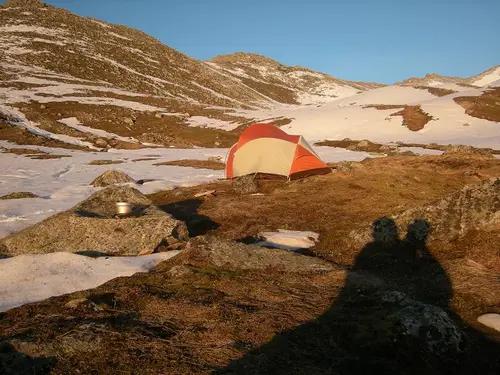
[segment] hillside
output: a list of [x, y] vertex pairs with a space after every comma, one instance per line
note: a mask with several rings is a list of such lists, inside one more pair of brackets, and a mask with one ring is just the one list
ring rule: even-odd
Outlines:
[[436, 74], [427, 74], [424, 78], [413, 77], [405, 80], [397, 84], [415, 86], [426, 86], [437, 87], [449, 85], [456, 85], [464, 87], [485, 87], [491, 85], [496, 85], [496, 81], [500, 80], [500, 65], [498, 65], [481, 73], [471, 77], [465, 78], [444, 76]]
[[228, 147], [234, 143], [243, 129], [254, 122], [272, 122], [288, 131], [304, 134], [310, 141], [333, 140], [348, 137], [356, 139], [368, 138], [377, 142], [464, 143], [478, 146], [499, 148], [498, 126], [500, 107], [494, 87], [500, 83], [500, 66], [470, 78], [458, 78], [429, 75], [424, 78], [412, 78], [396, 85], [389, 86], [373, 83], [347, 81], [302, 67], [290, 67], [268, 58], [250, 53], [238, 53], [216, 57], [208, 61], [200, 61], [185, 55], [138, 30], [79, 16], [36, 0], [10, 0], [0, 7], [0, 127], [0, 139], [15, 143], [91, 150], [124, 149], [165, 146], [176, 147]]

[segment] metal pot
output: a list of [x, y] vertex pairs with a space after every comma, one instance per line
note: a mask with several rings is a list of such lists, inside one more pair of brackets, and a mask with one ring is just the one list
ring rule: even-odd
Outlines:
[[131, 212], [132, 212], [132, 204], [125, 202], [117, 202], [116, 205], [116, 210], [117, 214], [121, 215], [128, 214]]

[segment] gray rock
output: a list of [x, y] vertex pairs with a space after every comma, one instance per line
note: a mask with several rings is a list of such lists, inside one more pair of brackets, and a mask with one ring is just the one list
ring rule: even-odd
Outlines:
[[441, 356], [446, 356], [452, 353], [462, 353], [465, 347], [466, 339], [465, 335], [451, 319], [447, 313], [439, 307], [432, 305], [422, 303], [408, 298], [402, 293], [394, 291], [381, 293], [381, 300], [392, 305], [390, 317], [396, 321], [395, 333], [401, 336], [411, 336], [419, 340], [430, 353]]
[[259, 188], [259, 185], [258, 180], [255, 179], [253, 175], [246, 175], [248, 176], [243, 176], [234, 178], [232, 182], [233, 189], [238, 193], [246, 194], [250, 194], [257, 193]]
[[490, 314], [485, 314], [478, 317], [477, 320], [480, 323], [490, 328], [500, 332], [500, 314], [492, 313], [488, 313]]
[[101, 138], [97, 139], [94, 143], [96, 147], [105, 148], [108, 146], [108, 142], [104, 139]]
[[136, 123], [135, 122], [132, 118], [124, 118], [123, 121], [126, 125], [131, 126], [132, 126]]
[[[169, 236], [179, 237], [182, 233], [186, 233], [185, 224], [176, 220], [152, 204], [148, 198], [137, 190], [132, 188], [113, 186], [99, 191], [86, 200], [69, 210], [51, 217], [31, 227], [0, 240], [0, 247], [4, 247], [4, 254], [9, 255], [16, 255], [28, 253], [46, 253], [62, 251], [71, 252], [78, 252], [91, 250], [108, 254], [123, 255], [136, 255], [142, 249], [154, 249], [164, 243]], [[135, 210], [127, 216], [118, 218], [115, 214], [117, 200], [131, 203]]]
[[137, 182], [125, 173], [120, 171], [114, 170], [108, 170], [90, 183], [91, 186], [100, 187], [105, 187], [117, 184], [129, 183], [133, 183]]
[[181, 256], [187, 257], [190, 264], [195, 264], [202, 265], [207, 263], [215, 267], [250, 270], [255, 269], [272, 269], [276, 271], [294, 272], [295, 273], [327, 272], [335, 269], [330, 263], [317, 258], [298, 254], [284, 250], [270, 249], [233, 242], [210, 237], [197, 237], [190, 240]]
[[[429, 241], [435, 240], [448, 241], [462, 237], [471, 230], [500, 223], [500, 177], [477, 184], [469, 185], [460, 190], [434, 202], [408, 210], [392, 217], [399, 233], [406, 233], [408, 226], [413, 223], [424, 222], [430, 223], [430, 232]], [[372, 224], [361, 229], [352, 231], [347, 238], [355, 246], [359, 247], [372, 241], [374, 229]]]

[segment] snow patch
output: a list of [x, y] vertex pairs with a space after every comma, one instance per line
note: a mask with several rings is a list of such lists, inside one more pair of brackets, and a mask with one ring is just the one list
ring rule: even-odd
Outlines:
[[124, 137], [111, 133], [105, 131], [100, 129], [90, 128], [92, 127], [84, 126], [75, 116], [70, 118], [66, 118], [58, 120], [60, 123], [84, 133], [88, 133], [98, 137], [111, 139], [115, 139], [126, 142], [139, 143], [139, 141], [132, 137]]
[[22, 255], [5, 259], [0, 259], [0, 304], [0, 311], [5, 311], [26, 304], [41, 301], [48, 298], [78, 291], [94, 288], [118, 277], [127, 277], [139, 272], [148, 272], [161, 262], [178, 255], [181, 251], [170, 251], [168, 252], [136, 257], [106, 257], [92, 258], [75, 254], [62, 252], [56, 253]]

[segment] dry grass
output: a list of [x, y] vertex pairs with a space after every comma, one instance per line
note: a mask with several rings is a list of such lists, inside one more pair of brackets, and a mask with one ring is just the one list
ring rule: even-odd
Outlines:
[[39, 198], [38, 196], [30, 192], [16, 192], [1, 196], [0, 195], [0, 200], [20, 199], [31, 198]]
[[429, 114], [423, 111], [419, 105], [412, 106], [407, 106], [402, 110], [396, 113], [391, 114], [391, 116], [403, 116], [403, 125], [407, 127], [410, 131], [418, 131], [424, 128], [427, 123], [433, 119]]
[[429, 91], [432, 94], [439, 97], [445, 96], [456, 93], [457, 91], [454, 90], [441, 88], [428, 86], [414, 86], [415, 88]]
[[200, 169], [225, 170], [225, 163], [211, 160], [201, 160], [181, 159], [183, 160], [178, 160], [156, 163], [153, 165], [158, 166], [178, 166], [196, 168]]
[[30, 158], [34, 160], [49, 160], [66, 158], [73, 157], [70, 155], [66, 155], [48, 154], [41, 154], [39, 155], [33, 155], [27, 156]]
[[465, 97], [459, 97], [453, 99], [465, 109], [466, 114], [475, 117], [491, 121], [500, 122], [500, 88], [496, 88], [484, 92], [481, 96]]
[[87, 148], [70, 144], [55, 140], [35, 135], [27, 131], [26, 129], [5, 124], [2, 124], [0, 120], [0, 140], [4, 140], [20, 145], [30, 145], [50, 147], [56, 147], [68, 149], [87, 150]]
[[106, 165], [121, 164], [124, 162], [120, 160], [94, 160], [90, 162], [89, 165]]
[[[231, 365], [233, 373], [298, 373], [312, 372], [325, 373], [349, 367], [351, 373], [360, 374], [383, 363], [397, 368], [400, 374], [437, 373], [424, 355], [406, 347], [386, 347], [368, 332], [378, 331], [387, 314], [375, 296], [378, 289], [400, 290], [409, 293], [418, 285], [417, 293], [431, 303], [451, 306], [457, 323], [471, 326], [479, 313], [500, 310], [500, 302], [493, 276], [500, 271], [500, 256], [497, 245], [500, 238], [500, 228], [480, 230], [463, 240], [448, 244], [429, 244], [431, 253], [444, 267], [453, 285], [453, 295], [434, 295], [425, 288], [437, 284], [436, 277], [401, 269], [397, 272], [357, 272], [355, 264], [360, 250], [343, 248], [340, 241], [351, 229], [365, 225], [377, 218], [437, 199], [464, 186], [500, 174], [500, 160], [427, 156], [411, 158], [388, 157], [363, 162], [364, 168], [291, 182], [261, 181], [261, 196], [235, 194], [229, 180], [154, 194], [150, 197], [161, 207], [177, 207], [177, 215], [185, 208], [183, 219], [187, 221], [207, 217], [221, 225], [210, 234], [219, 238], [238, 239], [257, 234], [261, 230], [278, 228], [319, 231], [320, 243], [314, 250], [318, 255], [338, 265], [333, 271], [317, 274], [298, 274], [272, 270], [248, 270], [214, 267], [202, 259], [180, 256], [160, 265], [155, 272], [114, 280], [96, 289], [59, 297], [3, 313], [0, 322], [1, 339], [12, 343], [18, 351], [35, 358], [58, 358], [52, 369], [54, 374], [74, 374], [75, 364], [81, 373], [107, 374], [125, 372], [184, 374], [189, 373], [208, 374]], [[479, 350], [473, 350], [466, 367], [453, 373], [483, 372], [483, 360], [491, 366], [496, 356], [487, 351], [477, 333], [470, 332]], [[217, 195], [196, 200], [193, 195], [202, 190], [217, 190]], [[66, 307], [67, 302], [85, 297], [89, 303], [75, 308]], [[415, 367], [396, 367], [406, 356], [416, 359]], [[381, 349], [366, 358], [366, 343]], [[175, 266], [184, 271], [181, 276], [172, 276], [170, 269]], [[262, 359], [260, 370], [253, 370], [255, 355]], [[464, 173], [470, 170], [478, 171], [475, 177]], [[353, 368], [353, 363], [359, 363], [363, 369]], [[378, 261], [383, 263], [388, 260], [379, 256]], [[359, 330], [367, 325], [367, 332]]]
[[0, 147], [0, 151], [4, 152], [5, 153], [10, 153], [18, 155], [26, 155], [43, 154], [47, 154], [47, 153], [37, 149], [17, 148], [10, 148], [12, 149]]

